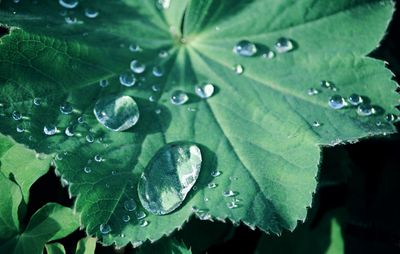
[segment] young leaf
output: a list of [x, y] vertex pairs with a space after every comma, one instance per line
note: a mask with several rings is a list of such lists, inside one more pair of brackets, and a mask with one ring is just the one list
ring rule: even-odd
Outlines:
[[47, 253], [48, 254], [66, 254], [65, 249], [63, 245], [59, 243], [52, 243], [50, 244], [46, 244], [45, 246]]
[[15, 236], [7, 241], [4, 241], [0, 247], [0, 253], [10, 253], [21, 254], [25, 253], [36, 254], [41, 254], [43, 250], [45, 243], [50, 241], [59, 239], [64, 237], [76, 230], [79, 226], [79, 222], [77, 217], [70, 208], [64, 207], [55, 203], [48, 203], [37, 211], [30, 220], [25, 230], [20, 234]]
[[[279, 233], [284, 229], [294, 230], [299, 220], [304, 220], [315, 189], [321, 146], [356, 141], [361, 138], [395, 132], [392, 124], [382, 122], [386, 113], [394, 113], [398, 98], [390, 73], [381, 62], [364, 56], [379, 43], [393, 11], [392, 1], [364, 0], [351, 1], [341, 0], [332, 2], [264, 0], [214, 1], [166, 1], [165, 9], [159, 10], [155, 2], [124, 0], [104, 3], [80, 3], [72, 14], [53, 1], [41, 1], [35, 4], [25, 1], [16, 4], [11, 1], [1, 1], [2, 19], [11, 28], [9, 34], [1, 37], [0, 61], [9, 63], [0, 68], [0, 95], [5, 98], [4, 119], [0, 131], [42, 152], [55, 155], [57, 168], [72, 195], [77, 196], [76, 207], [88, 232], [102, 238], [102, 243], [122, 246], [130, 242], [137, 245], [148, 239], [154, 241], [180, 227], [195, 212], [200, 217], [240, 221], [268, 232]], [[196, 185], [179, 209], [165, 216], [148, 215], [144, 220], [136, 218], [142, 211], [136, 190], [138, 178], [155, 153], [167, 143], [181, 140], [198, 143], [203, 155], [202, 169]], [[133, 96], [139, 108], [140, 118], [134, 127], [123, 132], [112, 132], [98, 122], [92, 112], [98, 99], [111, 94]], [[337, 93], [346, 98], [356, 92], [375, 107], [375, 115], [360, 116], [352, 105], [335, 111], [328, 104], [329, 99]], [[136, 75], [136, 85], [128, 88], [119, 84], [120, 73], [130, 74], [129, 63], [134, 59], [147, 65], [144, 73]], [[259, 52], [253, 57], [240, 57], [231, 51], [240, 40], [250, 40], [256, 43]], [[293, 45], [292, 51], [268, 58], [266, 46], [272, 47], [280, 37], [289, 37]], [[208, 80], [216, 86], [214, 95], [208, 99], [196, 99], [194, 85]], [[171, 103], [171, 97], [177, 89], [189, 93], [187, 104], [179, 106]], [[318, 87], [321, 79], [336, 83], [337, 90]], [[98, 10], [98, 18], [88, 18], [83, 15], [85, 7]], [[26, 123], [33, 140], [29, 141], [26, 133], [16, 131], [17, 125]], [[124, 209], [124, 203], [136, 200], [137, 210]], [[27, 118], [21, 122], [11, 119], [15, 110]], [[72, 105], [72, 112], [60, 112], [60, 107], [67, 102]], [[313, 96], [307, 94], [308, 88], [316, 88], [321, 92]], [[210, 173], [217, 169], [223, 173], [214, 179]], [[34, 98], [41, 98], [46, 102], [35, 106]], [[360, 114], [372, 113], [362, 106]], [[232, 67], [239, 64], [244, 68], [235, 71]], [[156, 66], [157, 75], [151, 74]]]
[[78, 242], [75, 254], [94, 254], [95, 252], [97, 238], [87, 237], [82, 239]]

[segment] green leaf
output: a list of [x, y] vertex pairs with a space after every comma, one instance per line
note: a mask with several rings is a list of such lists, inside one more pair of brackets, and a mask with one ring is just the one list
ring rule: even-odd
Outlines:
[[166, 238], [161, 240], [156, 243], [146, 246], [144, 246], [140, 248], [138, 253], [141, 254], [150, 254], [154, 253], [167, 254], [192, 254], [191, 250], [187, 248], [183, 242], [180, 242], [173, 238]]
[[[299, 220], [304, 220], [315, 190], [321, 146], [330, 146], [396, 131], [392, 125], [384, 122], [384, 114], [394, 112], [398, 99], [390, 73], [380, 61], [365, 57], [379, 42], [394, 10], [391, 1], [365, 0], [341, 0], [328, 3], [309, 0], [172, 1], [169, 9], [160, 12], [153, 1], [124, 0], [101, 3], [80, 2], [79, 7], [66, 14], [81, 21], [76, 24], [66, 24], [65, 17], [58, 15], [64, 10], [55, 1], [41, 1], [35, 5], [25, 0], [18, 4], [5, 0], [1, 4], [3, 22], [11, 27], [11, 32], [0, 39], [0, 62], [7, 62], [0, 69], [0, 94], [4, 100], [4, 119], [0, 131], [41, 152], [57, 155], [56, 166], [72, 196], [77, 196], [75, 206], [88, 233], [97, 235], [104, 244], [122, 246], [131, 241], [135, 246], [147, 239], [154, 241], [180, 227], [198, 209], [204, 212], [199, 216], [242, 221], [252, 227], [258, 227], [267, 232], [279, 233], [284, 229], [294, 230]], [[124, 202], [133, 197], [141, 210], [136, 191], [138, 178], [155, 153], [166, 144], [175, 141], [188, 141], [198, 143], [203, 153], [203, 165], [195, 190], [191, 191], [180, 209], [166, 216], [147, 215], [147, 227], [140, 227], [135, 213], [124, 210]], [[141, 114], [138, 124], [125, 132], [111, 132], [98, 123], [93, 114], [94, 103], [101, 97], [112, 93], [130, 95], [136, 100]], [[243, 58], [234, 54], [231, 49], [240, 40], [247, 39], [270, 48], [283, 35], [295, 41], [295, 50], [269, 59], [259, 56]], [[369, 117], [359, 116], [353, 106], [335, 111], [328, 106], [328, 99], [336, 93], [346, 97], [353, 93], [361, 94], [377, 108], [376, 114]], [[147, 65], [146, 73], [138, 76], [142, 84], [131, 88], [120, 86], [118, 76], [129, 69], [129, 62], [136, 58]], [[216, 85], [217, 91], [209, 100], [199, 100], [194, 94], [194, 84], [207, 79]], [[188, 92], [191, 99], [187, 105], [177, 106], [170, 103], [171, 94], [178, 89]], [[87, 124], [78, 124], [73, 138], [64, 135], [65, 129], [82, 115]], [[320, 80], [332, 80], [339, 89], [335, 92], [319, 88]], [[68, 115], [59, 113], [59, 106], [67, 101], [72, 104], [76, 111]], [[53, 136], [43, 134], [44, 125], [55, 124], [61, 132]], [[155, 64], [165, 66], [164, 76], [158, 78], [151, 75], [151, 69]], [[88, 7], [100, 10], [96, 19], [84, 18], [83, 11]], [[30, 123], [26, 128], [34, 138], [29, 142], [28, 133], [16, 133], [17, 124]], [[128, 49], [129, 43], [137, 43], [144, 51], [132, 54]], [[27, 117], [22, 122], [11, 120], [14, 109]], [[243, 64], [245, 73], [237, 75], [232, 71], [233, 64]], [[307, 96], [309, 87], [317, 87], [322, 92], [315, 96]], [[102, 235], [99, 230], [101, 224], [110, 225], [110, 234]], [[34, 106], [32, 101], [36, 96], [45, 100], [41, 106]], [[236, 191], [237, 197], [224, 197], [222, 193], [228, 190]], [[108, 78], [110, 86], [100, 88], [99, 81]], [[168, 58], [158, 58], [160, 50], [168, 50]], [[210, 173], [217, 168], [223, 173], [214, 179]], [[84, 138], [89, 134], [95, 136], [96, 142], [90, 143]], [[211, 181], [219, 185], [213, 189], [206, 187]], [[121, 219], [128, 214], [131, 219], [127, 224]], [[159, 84], [160, 91], [151, 91], [154, 84]], [[104, 158], [100, 163], [94, 160], [96, 154]], [[239, 206], [233, 209], [227, 207], [232, 201]], [[319, 127], [313, 127], [314, 120], [323, 124]], [[91, 167], [91, 173], [84, 173], [84, 167]], [[259, 46], [261, 55], [265, 47]]]
[[79, 222], [77, 217], [70, 208], [64, 207], [55, 203], [48, 203], [37, 211], [31, 218], [26, 228], [22, 233], [7, 241], [3, 242], [0, 248], [0, 253], [7, 253], [24, 254], [22, 253], [38, 254], [42, 253], [45, 243], [65, 237], [74, 231], [79, 227]]
[[77, 248], [75, 254], [94, 254], [95, 252], [97, 238], [87, 237], [78, 241]]
[[65, 249], [63, 245], [59, 243], [52, 243], [50, 244], [46, 244], [45, 246], [47, 253], [48, 254], [66, 254]]
[[2, 173], [17, 182], [21, 189], [23, 196], [24, 202], [28, 204], [29, 196], [29, 190], [34, 182], [49, 170], [51, 158], [52, 157], [38, 154], [34, 151], [29, 149], [25, 146], [17, 143], [10, 138], [0, 134], [0, 169]]
[[19, 227], [18, 210], [22, 200], [22, 196], [21, 191], [18, 186], [13, 182], [8, 179], [0, 172], [0, 195], [1, 199], [0, 206], [0, 242], [5, 240], [19, 233]]

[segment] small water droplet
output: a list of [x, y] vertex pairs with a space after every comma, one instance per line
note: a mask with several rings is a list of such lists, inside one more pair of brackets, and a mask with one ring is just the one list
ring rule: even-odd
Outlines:
[[68, 102], [64, 102], [66, 103], [61, 104], [59, 108], [61, 113], [64, 114], [68, 114], [72, 113], [73, 109], [72, 105]]
[[169, 8], [170, 6], [171, 0], [156, 0], [156, 7], [160, 10], [165, 10]]
[[392, 114], [388, 114], [385, 116], [385, 120], [389, 122], [395, 122], [398, 118], [396, 115]]
[[78, 6], [79, 2], [78, 0], [59, 0], [59, 4], [63, 7], [68, 9], [72, 9]]
[[357, 114], [361, 116], [370, 116], [374, 114], [375, 113], [375, 109], [369, 104], [365, 103], [360, 104], [357, 108]]
[[75, 130], [74, 126], [68, 126], [65, 130], [65, 132], [66, 136], [70, 137], [74, 136], [75, 132]]
[[140, 210], [141, 211], [137, 211], [136, 213], [136, 217], [138, 221], [139, 220], [143, 219], [147, 216], [146, 213]]
[[201, 152], [198, 146], [192, 143], [186, 142], [178, 142], [167, 144], [156, 153], [142, 174], [139, 180], [138, 189], [139, 197], [143, 207], [148, 211], [156, 215], [162, 215], [170, 213], [180, 206], [196, 182], [200, 171], [202, 159]]
[[213, 94], [215, 89], [213, 84], [209, 82], [203, 82], [200, 84], [195, 86], [195, 91], [196, 95], [203, 99], [205, 99], [210, 98]]
[[209, 183], [208, 186], [209, 189], [213, 189], [217, 187], [217, 184], [215, 183]]
[[61, 154], [57, 153], [55, 156], [55, 160], [57, 160], [61, 161], [63, 158]]
[[377, 121], [376, 124], [377, 128], [378, 127], [382, 126], [382, 122], [381, 121]]
[[129, 50], [132, 52], [136, 53], [137, 52], [141, 52], [143, 49], [137, 44], [130, 44], [129, 46]]
[[152, 96], [149, 96], [149, 101], [151, 102], [155, 102], [156, 101], [156, 97], [154, 95], [150, 95]]
[[102, 125], [111, 130], [116, 131], [122, 131], [126, 130], [130, 128], [136, 124], [139, 118], [139, 110], [137, 105], [135, 101], [132, 97], [128, 96], [109, 95], [99, 99], [96, 103], [94, 109], [94, 113], [97, 119]]
[[83, 171], [88, 174], [92, 172], [92, 169], [90, 167], [86, 166], [87, 167], [84, 167]]
[[215, 170], [211, 172], [211, 176], [213, 177], [217, 177], [221, 175], [223, 173], [221, 171]]
[[268, 51], [262, 54], [262, 57], [266, 59], [271, 59], [275, 58], [276, 55], [274, 51], [270, 50], [268, 50]]
[[25, 128], [23, 124], [18, 124], [16, 128], [16, 131], [19, 133], [21, 133], [25, 131]]
[[153, 76], [158, 77], [162, 77], [164, 75], [164, 71], [163, 67], [159, 66], [154, 66], [152, 72]]
[[79, 116], [77, 120], [79, 124], [81, 124], [85, 122], [85, 118], [82, 116], [80, 116], [80, 118]]
[[333, 109], [340, 109], [346, 106], [347, 104], [343, 97], [339, 95], [333, 95], [329, 100], [328, 105]]
[[124, 208], [128, 211], [132, 211], [136, 209], [137, 207], [136, 203], [134, 199], [129, 199], [125, 201], [124, 204]]
[[322, 124], [318, 121], [314, 121], [312, 124], [313, 127], [320, 127], [321, 125]]
[[66, 16], [68, 17], [64, 17], [66, 18], [64, 19], [67, 24], [76, 24], [78, 23], [78, 19], [76, 17]]
[[241, 75], [244, 71], [244, 67], [242, 65], [238, 64], [237, 64], [235, 65], [234, 65], [233, 69], [236, 74]]
[[188, 95], [184, 92], [180, 90], [178, 90], [174, 92], [173, 93], [170, 100], [172, 104], [177, 105], [182, 105], [186, 103], [189, 99]]
[[140, 74], [144, 72], [146, 68], [145, 64], [142, 63], [137, 60], [132, 60], [130, 64], [130, 69], [135, 73]]
[[111, 232], [112, 231], [110, 225], [106, 224], [101, 224], [99, 228], [100, 228], [101, 235], [102, 234], [107, 234]]
[[113, 175], [117, 175], [118, 174], [118, 170], [112, 170], [111, 174]]
[[106, 79], [102, 79], [104, 80], [100, 80], [99, 83], [100, 87], [107, 87], [109, 85], [109, 81]]
[[247, 40], [240, 40], [233, 48], [233, 52], [238, 55], [241, 56], [252, 56], [256, 54], [257, 52], [257, 48], [255, 44]]
[[161, 58], [165, 58], [168, 57], [169, 54], [168, 51], [164, 50], [160, 50], [159, 54], [157, 55]]
[[121, 233], [120, 236], [122, 238], [126, 237], [125, 236], [125, 234]]
[[94, 160], [98, 162], [104, 161], [103, 160], [103, 159], [101, 155], [95, 155]]
[[96, 10], [91, 8], [85, 8], [84, 12], [86, 17], [91, 18], [96, 18], [99, 14], [100, 13]]
[[122, 221], [126, 223], [130, 221], [130, 216], [126, 214], [122, 216]]
[[55, 125], [51, 124], [49, 125], [45, 125], [43, 129], [43, 130], [45, 134], [50, 136], [55, 135], [58, 131], [57, 127]]
[[124, 73], [119, 76], [119, 80], [120, 84], [127, 87], [131, 87], [135, 85], [136, 81], [136, 79], [133, 73]]
[[281, 37], [276, 41], [275, 45], [274, 45], [277, 52], [280, 53], [285, 53], [290, 51], [294, 49], [294, 45], [292, 41], [292, 40], [289, 39], [284, 37]]
[[357, 94], [354, 93], [350, 95], [347, 100], [348, 100], [349, 103], [355, 106], [357, 106], [363, 102], [363, 101], [362, 97]]
[[150, 223], [146, 220], [143, 220], [139, 221], [139, 226], [142, 227], [147, 227], [149, 224]]
[[307, 90], [307, 94], [310, 96], [316, 95], [320, 93], [320, 91], [318, 89], [314, 88], [310, 88]]
[[33, 104], [36, 106], [40, 106], [42, 103], [42, 99], [38, 97], [36, 97], [35, 99], [34, 97]]
[[337, 91], [337, 89], [334, 83], [331, 82], [326, 80], [322, 80], [320, 83], [320, 86], [323, 88], [328, 89], [333, 91]]
[[152, 85], [152, 89], [155, 93], [156, 92], [160, 91], [160, 85], [156, 84], [154, 85]]
[[230, 209], [233, 209], [238, 207], [238, 204], [234, 201], [229, 202], [227, 203], [227, 207]]
[[12, 118], [17, 121], [21, 120], [22, 118], [22, 114], [17, 111], [13, 111], [12, 114]]
[[231, 190], [227, 190], [223, 192], [223, 196], [226, 197], [232, 197], [237, 195], [239, 193]]
[[90, 143], [94, 142], [94, 136], [90, 134], [87, 134], [86, 137], [86, 141]]

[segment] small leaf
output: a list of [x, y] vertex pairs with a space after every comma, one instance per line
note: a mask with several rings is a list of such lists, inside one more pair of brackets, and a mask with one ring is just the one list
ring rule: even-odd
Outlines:
[[80, 240], [79, 240], [75, 254], [94, 254], [95, 252], [96, 244], [97, 240], [96, 238], [88, 237], [87, 237]]
[[46, 243], [45, 248], [47, 252], [47, 254], [65, 254], [66, 252], [63, 245], [59, 243], [50, 243], [52, 244], [47, 244]]
[[161, 240], [156, 243], [140, 248], [138, 253], [141, 254], [150, 254], [154, 253], [165, 254], [190, 254], [192, 253], [189, 248], [187, 248], [183, 242], [180, 242], [173, 238], [166, 238]]

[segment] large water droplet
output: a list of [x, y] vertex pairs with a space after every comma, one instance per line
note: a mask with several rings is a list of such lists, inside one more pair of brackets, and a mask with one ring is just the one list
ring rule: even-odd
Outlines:
[[142, 63], [137, 60], [132, 60], [130, 64], [130, 69], [135, 73], [139, 74], [144, 72], [146, 68], [145, 64]]
[[73, 109], [72, 105], [68, 102], [64, 102], [66, 103], [61, 104], [59, 109], [61, 110], [59, 111], [63, 114], [68, 114], [72, 113]]
[[170, 99], [172, 104], [177, 105], [181, 105], [186, 103], [189, 99], [188, 95], [184, 92], [180, 90], [178, 90], [172, 93], [174, 94], [171, 95], [171, 99]]
[[328, 103], [331, 108], [336, 109], [340, 109], [346, 106], [347, 105], [346, 102], [342, 96], [338, 95], [333, 95], [329, 100], [329, 102]]
[[361, 116], [369, 116], [375, 113], [375, 109], [369, 104], [365, 103], [360, 104], [357, 108], [357, 114]]
[[59, 4], [63, 7], [65, 8], [72, 9], [78, 6], [79, 2], [78, 0], [59, 0]]
[[84, 13], [85, 11], [85, 16], [89, 18], [96, 18], [99, 14], [99, 12], [97, 10], [89, 8], [85, 8]]
[[192, 143], [186, 142], [177, 142], [168, 144], [159, 150], [151, 160], [141, 176], [138, 186], [138, 191], [140, 200], [144, 208], [150, 212], [157, 215], [162, 215], [170, 213], [180, 206], [188, 193], [195, 183], [198, 177], [201, 168], [202, 156], [199, 147]]
[[106, 224], [101, 224], [99, 228], [100, 228], [100, 232], [103, 234], [107, 234], [111, 232], [111, 228], [110, 225]]
[[195, 86], [195, 91], [196, 95], [200, 97], [201, 98], [205, 99], [210, 98], [213, 94], [215, 89], [213, 84], [209, 82], [204, 82], [200, 84]]
[[357, 106], [363, 102], [363, 100], [361, 96], [357, 94], [354, 94], [354, 93], [350, 95], [347, 100], [348, 100], [349, 103], [355, 106]]
[[124, 204], [124, 208], [128, 211], [132, 211], [136, 209], [137, 208], [136, 201], [135, 203], [134, 199], [129, 199], [125, 201]]
[[139, 118], [139, 110], [137, 105], [133, 98], [129, 96], [109, 95], [99, 99], [96, 103], [94, 109], [94, 113], [97, 119], [102, 125], [111, 130], [116, 131], [123, 131], [130, 128], [136, 124]]
[[136, 79], [133, 73], [124, 73], [119, 76], [119, 78], [120, 84], [127, 87], [130, 87], [134, 85], [136, 81]]
[[257, 48], [255, 44], [247, 40], [241, 40], [243, 41], [239, 41], [234, 47], [232, 51], [238, 55], [243, 56], [252, 56], [256, 54], [257, 52]]
[[56, 134], [58, 130], [56, 126], [52, 124], [48, 125], [45, 125], [43, 129], [44, 133], [47, 135], [51, 136]]
[[275, 44], [275, 48], [278, 53], [283, 53], [291, 51], [294, 47], [293, 43], [290, 39], [283, 37], [282, 37], [278, 39]]

